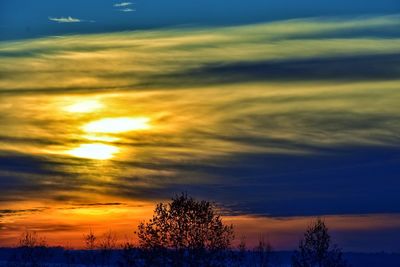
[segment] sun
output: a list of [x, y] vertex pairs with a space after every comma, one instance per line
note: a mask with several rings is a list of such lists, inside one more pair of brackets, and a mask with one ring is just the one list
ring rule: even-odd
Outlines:
[[91, 122], [83, 126], [83, 131], [91, 133], [119, 133], [131, 131], [146, 130], [150, 128], [150, 119], [145, 117], [137, 117], [133, 118], [127, 117], [121, 117], [119, 118], [107, 118]]
[[83, 144], [76, 148], [68, 151], [66, 153], [75, 157], [91, 159], [100, 160], [104, 160], [111, 159], [119, 150], [117, 147], [109, 145], [102, 144], [98, 143], [100, 144]]
[[[87, 144], [82, 144], [78, 147], [67, 151], [66, 154], [76, 157], [98, 160], [105, 160], [113, 158], [119, 151], [118, 147], [110, 144], [119, 140], [119, 136], [109, 136], [106, 134], [114, 134], [132, 131], [146, 130], [150, 128], [149, 118], [143, 117], [120, 117], [116, 118], [105, 118], [91, 122], [81, 127], [87, 134], [82, 137], [96, 142], [95, 143]], [[103, 142], [107, 142], [108, 144], [104, 144]]]

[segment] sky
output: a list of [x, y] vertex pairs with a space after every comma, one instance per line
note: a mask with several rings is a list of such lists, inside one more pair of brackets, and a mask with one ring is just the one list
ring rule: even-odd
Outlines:
[[150, 217], [155, 204], [182, 192], [217, 203], [226, 221], [234, 223], [238, 232], [254, 241], [263, 233], [277, 249], [293, 249], [308, 223], [317, 216], [325, 218], [337, 242], [347, 251], [379, 251], [400, 252], [400, 197], [398, 193], [400, 172], [400, 68], [400, 6], [398, 1], [214, 1], [139, 1], [133, 2], [96, 1], [13, 1], [0, 1], [0, 147], [0, 246], [14, 245], [21, 231], [32, 230], [44, 234], [51, 244], [81, 246], [83, 233], [93, 229], [99, 234], [113, 228], [120, 237], [132, 236], [138, 222]]
[[160, 0], [115, 1], [107, 0], [68, 0], [42, 0], [38, 1], [32, 0], [1, 0], [0, 5], [0, 40], [28, 38], [77, 33], [107, 32], [184, 26], [188, 27], [234, 25], [247, 24], [290, 19], [296, 18], [344, 16], [351, 17], [355, 16], [395, 14], [400, 11], [400, 3], [396, 0], [305, 0], [251, 0], [247, 1], [237, 0], [209, 0], [195, 1], [173, 0], [168, 1]]

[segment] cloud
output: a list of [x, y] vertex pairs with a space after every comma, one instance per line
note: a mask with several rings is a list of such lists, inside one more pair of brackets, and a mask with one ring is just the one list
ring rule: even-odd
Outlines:
[[[48, 89], [51, 91], [86, 88], [90, 91], [97, 89], [103, 91], [129, 88], [135, 85], [142, 88], [182, 86], [183, 81], [186, 87], [190, 82], [195, 86], [200, 83], [213, 85], [231, 81], [235, 82], [244, 77], [243, 81], [259, 81], [263, 76], [261, 70], [254, 71], [260, 66], [273, 80], [279, 80], [278, 72], [296, 79], [326, 80], [329, 75], [328, 68], [334, 68], [335, 73], [349, 77], [352, 72], [339, 71], [340, 63], [345, 69], [346, 63], [335, 62], [335, 58], [344, 60], [354, 58], [382, 57], [378, 63], [391, 61], [385, 55], [395, 55], [400, 53], [400, 38], [387, 38], [376, 34], [377, 29], [393, 28], [400, 25], [398, 17], [388, 17], [333, 21], [327, 20], [297, 20], [235, 27], [200, 29], [173, 29], [168, 30], [72, 36], [55, 39], [49, 38], [47, 44], [35, 41], [21, 43], [5, 42], [0, 51], [1, 62], [0, 67], [0, 85], [3, 89], [0, 93], [7, 92], [17, 88], [19, 93]], [[65, 74], [70, 70], [74, 60], [86, 63], [75, 67], [79, 69], [72, 77], [58, 82], [47, 78], [55, 70], [60, 70], [59, 74]], [[45, 54], [53, 57], [58, 60], [47, 64], [39, 64], [33, 70], [30, 65], [34, 60], [43, 61], [39, 56]], [[242, 75], [217, 76], [220, 70], [232, 75], [236, 65], [245, 71]], [[96, 64], [98, 59], [105, 60], [113, 64], [114, 71]], [[355, 32], [359, 32], [356, 37], [346, 38], [336, 38], [340, 32]], [[383, 73], [387, 69], [389, 73], [395, 73], [390, 63], [388, 68], [377, 69], [372, 67], [373, 73]], [[111, 60], [117, 56], [135, 59], [128, 62], [121, 60]], [[169, 75], [182, 75], [184, 80], [168, 79]], [[17, 70], [13, 67], [14, 58], [18, 58], [21, 64]], [[366, 73], [367, 69], [365, 65], [353, 71]], [[324, 68], [325, 74], [312, 66], [318, 64]], [[87, 57], [78, 58], [80, 52], [85, 52]], [[299, 73], [308, 71], [306, 77], [302, 78]], [[90, 63], [90, 71], [86, 71], [85, 65]], [[205, 80], [202, 73], [211, 74]], [[184, 75], [194, 73], [193, 79]], [[30, 79], [21, 79], [21, 76], [29, 76]], [[300, 63], [308, 65], [303, 69]], [[316, 75], [312, 75], [313, 70], [317, 70]], [[297, 72], [290, 71], [293, 66]], [[215, 70], [213, 75], [210, 70]]]
[[314, 81], [328, 80], [337, 81], [349, 81], [386, 80], [395, 79], [400, 76], [400, 71], [397, 67], [400, 63], [400, 54], [371, 55], [354, 55], [332, 57], [322, 56], [314, 58], [300, 59], [271, 60], [250, 62], [220, 63], [209, 64], [198, 68], [189, 69], [179, 73], [164, 75], [155, 75], [152, 79], [154, 83], [158, 83], [165, 85], [178, 80], [181, 86], [187, 86], [186, 81], [190, 84], [218, 84], [263, 81]]
[[118, 3], [114, 4], [114, 7], [124, 7], [129, 6], [133, 4], [132, 2], [120, 2], [122, 3]]
[[[131, 199], [161, 199], [169, 197], [178, 191], [186, 191], [201, 198], [217, 198], [218, 202], [244, 213], [280, 216], [381, 212], [399, 212], [399, 208], [391, 204], [400, 201], [397, 192], [385, 189], [385, 184], [398, 189], [398, 179], [399, 115], [398, 101], [399, 97], [400, 32], [398, 16], [355, 19], [307, 19], [243, 26], [194, 29], [190, 28], [67, 36], [0, 43], [0, 119], [5, 127], [0, 128], [0, 183], [3, 188], [0, 201], [47, 198], [53, 201], [77, 201], [81, 203], [118, 203], [120, 197]], [[97, 112], [93, 118], [128, 115], [145, 113], [151, 120], [155, 130], [140, 134], [122, 135], [115, 145], [120, 146], [125, 156], [100, 165], [88, 160], [71, 158], [58, 152], [88, 142], [81, 134], [82, 124], [90, 122], [91, 116], [72, 116], [63, 112], [63, 107], [90, 97], [103, 101], [106, 108]], [[97, 199], [85, 199], [87, 192], [100, 195]], [[388, 28], [392, 29], [390, 35], [380, 33]], [[379, 194], [380, 202], [370, 196]], [[236, 194], [243, 196], [239, 203]], [[299, 203], [295, 210], [292, 203]]]
[[9, 216], [13, 216], [20, 215], [28, 213], [28, 214], [33, 213], [41, 212], [47, 209], [49, 209], [45, 207], [40, 207], [42, 208], [23, 209], [6, 209], [0, 210], [0, 218], [2, 217]]
[[123, 2], [119, 3], [114, 4], [114, 7], [121, 8], [116, 10], [118, 11], [123, 12], [133, 12], [137, 10], [135, 9], [133, 9], [128, 6], [130, 6], [134, 4], [131, 2]]
[[[329, 214], [345, 214], [400, 213], [399, 177], [400, 169], [400, 118], [399, 107], [400, 21], [397, 16], [350, 19], [303, 19], [234, 27], [184, 28], [67, 36], [0, 42], [0, 122], [5, 127], [0, 127], [0, 227], [16, 232], [28, 228], [54, 232], [55, 240], [59, 241], [60, 231], [83, 231], [99, 224], [121, 228], [121, 222], [127, 222], [127, 234], [135, 224], [129, 216], [137, 216], [141, 220], [151, 215], [154, 202], [168, 199], [178, 192], [186, 192], [200, 199], [215, 201], [224, 208], [224, 215], [254, 215], [274, 217], [319, 216]], [[82, 126], [93, 120], [132, 115], [149, 116], [153, 129], [112, 136], [118, 138], [114, 145], [119, 147], [123, 153], [108, 161], [101, 162], [75, 158], [62, 153], [89, 141], [82, 132]], [[106, 107], [86, 115], [65, 112], [65, 107], [89, 100], [99, 101]], [[45, 205], [51, 208], [42, 212], [35, 209]], [[79, 245], [82, 235], [76, 234]]]
[[125, 8], [123, 9], [118, 9], [118, 11], [125, 12], [133, 12], [137, 10], [129, 8]]
[[74, 18], [70, 16], [66, 17], [61, 17], [57, 18], [53, 17], [49, 17], [50, 22], [51, 21], [54, 21], [60, 23], [74, 23], [83, 22], [83, 20], [76, 18]]

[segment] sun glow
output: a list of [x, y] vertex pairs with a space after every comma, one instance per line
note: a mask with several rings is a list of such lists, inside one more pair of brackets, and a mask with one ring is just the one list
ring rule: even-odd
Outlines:
[[103, 107], [103, 105], [99, 102], [96, 100], [88, 100], [86, 101], [82, 101], [71, 105], [64, 108], [65, 111], [73, 113], [87, 113], [92, 112], [99, 109]]
[[126, 117], [122, 117], [120, 118], [107, 118], [96, 121], [91, 122], [83, 126], [83, 130], [87, 132], [94, 133], [119, 133], [131, 131], [145, 130], [150, 128], [149, 122], [149, 118], [143, 117], [132, 118]]
[[88, 140], [94, 141], [107, 142], [115, 142], [119, 140], [119, 138], [106, 135], [99, 135], [92, 134], [88, 135], [85, 135], [82, 137]]
[[117, 147], [109, 145], [101, 144], [83, 144], [78, 147], [67, 152], [67, 154], [77, 157], [82, 158], [101, 160], [106, 160], [112, 158], [119, 150]]

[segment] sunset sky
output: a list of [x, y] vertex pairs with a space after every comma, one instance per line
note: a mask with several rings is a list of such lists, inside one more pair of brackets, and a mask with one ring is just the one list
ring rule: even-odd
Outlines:
[[317, 216], [325, 217], [335, 240], [347, 251], [379, 251], [400, 252], [400, 50], [400, 2], [396, 0], [269, 0], [230, 1], [222, 0], [185, 1], [177, 0], [97, 1], [1, 0], [0, 9], [0, 246], [14, 245], [23, 230], [37, 231], [53, 245], [79, 247], [83, 245], [82, 236], [91, 229], [100, 234], [110, 229], [116, 232], [120, 239], [133, 238], [137, 224], [151, 216], [155, 203], [167, 200], [181, 192], [217, 203], [226, 221], [235, 223], [238, 238], [243, 235], [254, 241], [261, 235], [266, 235], [276, 249], [294, 249], [305, 227]]

